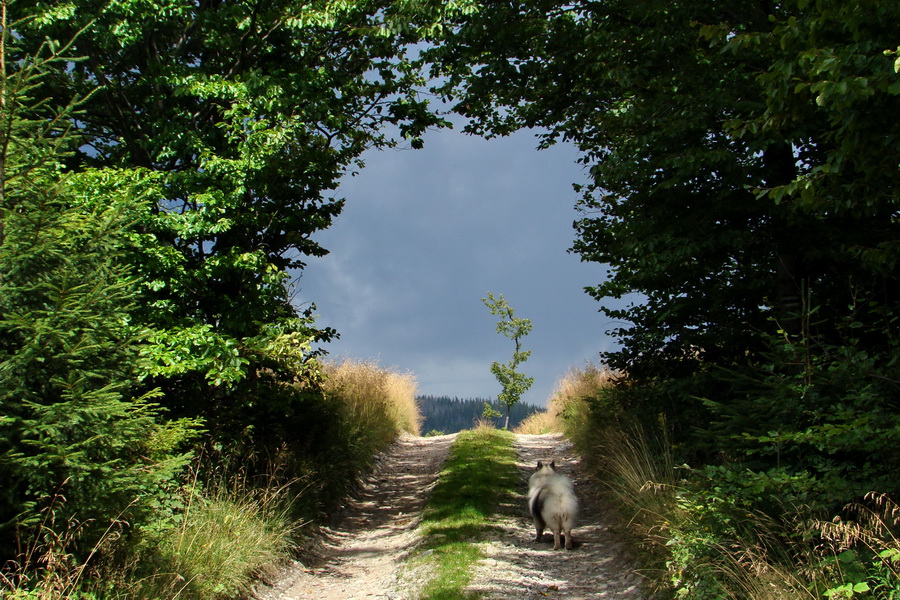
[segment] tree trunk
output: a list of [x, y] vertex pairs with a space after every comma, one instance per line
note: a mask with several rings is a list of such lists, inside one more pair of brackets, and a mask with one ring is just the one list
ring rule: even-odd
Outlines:
[[[802, 332], [802, 306], [801, 297], [803, 286], [803, 269], [796, 247], [795, 221], [791, 218], [790, 207], [780, 204], [775, 204], [772, 211], [773, 255], [775, 259], [775, 270], [777, 283], [775, 291], [775, 310], [779, 324], [782, 330], [791, 335], [796, 335]], [[765, 184], [770, 188], [790, 184], [797, 175], [794, 153], [790, 143], [785, 141], [773, 145], [766, 149], [763, 158], [765, 169]]]

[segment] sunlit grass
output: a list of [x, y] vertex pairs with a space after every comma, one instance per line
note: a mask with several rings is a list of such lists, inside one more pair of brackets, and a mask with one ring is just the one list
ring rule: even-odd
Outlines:
[[522, 421], [513, 431], [518, 434], [537, 435], [562, 432], [562, 425], [556, 413], [548, 410], [532, 413]]
[[202, 490], [197, 484], [184, 490], [185, 506], [175, 521], [157, 526], [144, 532], [130, 553], [129, 564], [108, 575], [106, 594], [98, 597], [112, 597], [109, 593], [112, 582], [118, 588], [115, 597], [132, 599], [177, 598], [188, 600], [215, 600], [221, 598], [246, 596], [259, 576], [289, 558], [294, 547], [298, 523], [292, 519], [288, 486], [277, 489], [254, 489], [241, 480], [215, 481]]
[[419, 435], [422, 420], [416, 399], [416, 380], [411, 374], [398, 372], [381, 367], [371, 362], [347, 360], [339, 363], [327, 363], [323, 366], [326, 394], [338, 398], [348, 420], [355, 424], [359, 430], [372, 437], [390, 441], [403, 432]]
[[425, 510], [421, 527], [425, 540], [416, 562], [426, 564], [432, 577], [421, 592], [421, 600], [452, 600], [473, 598], [464, 591], [471, 578], [472, 568], [483, 555], [477, 543], [491, 527], [490, 523], [501, 505], [513, 498], [518, 481], [512, 433], [482, 426], [459, 434], [450, 451], [450, 455]]
[[536, 435], [550, 433], [563, 432], [569, 437], [588, 434], [589, 400], [597, 397], [598, 391], [611, 384], [613, 375], [610, 371], [589, 363], [585, 367], [572, 369], [558, 381], [548, 403], [547, 409], [529, 416], [515, 429], [515, 433]]
[[234, 595], [248, 592], [256, 574], [286, 557], [292, 545], [291, 535], [293, 527], [285, 512], [263, 504], [251, 497], [220, 494], [195, 505], [184, 525], [169, 532], [162, 547], [163, 557], [184, 580], [186, 588], [199, 598], [214, 598], [220, 595]]

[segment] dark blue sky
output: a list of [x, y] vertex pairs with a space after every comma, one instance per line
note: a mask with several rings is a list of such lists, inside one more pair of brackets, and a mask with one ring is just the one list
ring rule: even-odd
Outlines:
[[612, 345], [604, 331], [610, 328], [609, 320], [598, 312], [600, 305], [582, 290], [603, 278], [603, 265], [580, 262], [580, 256], [566, 252], [573, 242], [577, 195], [571, 184], [587, 181], [573, 147], [559, 146], [538, 152], [534, 133], [522, 132], [506, 138], [486, 140], [453, 130], [429, 132], [423, 150], [369, 151], [361, 174], [345, 180], [337, 195], [347, 199], [346, 207], [333, 226], [316, 237], [331, 253], [323, 258], [310, 260], [300, 282], [299, 302], [316, 302], [319, 325], [335, 327], [342, 338], [326, 347], [334, 358], [366, 359], [416, 375], [420, 394], [495, 398], [500, 389], [489, 369], [492, 360], [508, 361], [514, 343], [495, 332], [496, 319], [480, 301], [489, 292], [504, 295], [519, 316], [531, 319], [535, 328], [523, 343], [533, 354], [520, 370], [536, 379], [523, 401], [544, 405], [559, 378], [569, 369], [597, 359], [598, 353]]

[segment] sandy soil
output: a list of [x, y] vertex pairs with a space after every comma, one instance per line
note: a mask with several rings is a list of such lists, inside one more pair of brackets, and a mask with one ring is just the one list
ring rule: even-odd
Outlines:
[[[519, 436], [515, 439], [522, 482], [516, 505], [504, 507], [495, 532], [482, 545], [487, 557], [475, 568], [469, 590], [489, 600], [578, 599], [643, 600], [639, 577], [625, 555], [624, 548], [605, 522], [601, 504], [592, 492], [571, 445], [558, 435]], [[357, 497], [349, 503], [338, 525], [324, 530], [318, 544], [265, 585], [260, 585], [255, 596], [259, 600], [415, 600], [415, 590], [427, 574], [406, 569], [404, 561], [420, 541], [416, 529], [425, 503], [455, 435], [426, 438], [407, 437], [399, 440], [381, 460]], [[575, 549], [552, 551], [552, 537], [547, 533], [541, 543], [535, 542], [533, 528], [524, 500], [528, 477], [538, 459], [556, 460], [559, 470], [573, 478], [582, 507], [580, 520], [573, 534]]]

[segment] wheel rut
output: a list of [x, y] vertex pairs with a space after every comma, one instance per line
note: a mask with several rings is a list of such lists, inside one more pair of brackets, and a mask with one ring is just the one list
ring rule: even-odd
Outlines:
[[[645, 600], [641, 577], [637, 573], [618, 534], [611, 529], [602, 501], [573, 446], [560, 434], [517, 435], [515, 443], [521, 480], [519, 501], [498, 520], [496, 533], [484, 546], [486, 557], [479, 565], [468, 589], [487, 600]], [[557, 470], [573, 479], [580, 504], [580, 515], [573, 533], [574, 549], [553, 551], [552, 535], [546, 532], [541, 542], [535, 542], [533, 522], [528, 512], [524, 495], [527, 490], [528, 480], [538, 460], [556, 461]]]
[[400, 439], [385, 453], [356, 496], [347, 503], [336, 526], [323, 529], [317, 542], [269, 584], [259, 586], [255, 595], [259, 600], [399, 600], [404, 597], [399, 590], [398, 573], [404, 559], [420, 539], [417, 529], [426, 500], [439, 475], [455, 435], [423, 438], [408, 436]]

